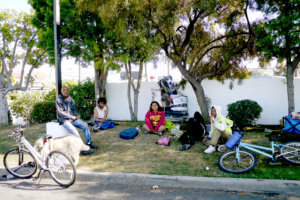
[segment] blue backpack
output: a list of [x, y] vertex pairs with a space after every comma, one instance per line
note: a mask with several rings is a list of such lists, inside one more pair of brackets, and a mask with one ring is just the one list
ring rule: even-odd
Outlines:
[[128, 139], [134, 139], [134, 136], [135, 138], [138, 134], [139, 129], [137, 128], [129, 128], [127, 129], [126, 129], [120, 132], [120, 138], [126, 139], [130, 140]]

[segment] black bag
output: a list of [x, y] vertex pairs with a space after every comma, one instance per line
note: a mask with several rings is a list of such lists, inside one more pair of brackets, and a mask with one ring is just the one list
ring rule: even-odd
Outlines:
[[205, 124], [204, 120], [202, 116], [199, 112], [195, 112], [194, 117], [189, 119], [186, 127], [183, 134], [182, 135], [179, 139], [179, 142], [180, 140], [182, 144], [191, 144], [191, 145], [195, 144], [196, 141], [202, 141], [206, 133]]

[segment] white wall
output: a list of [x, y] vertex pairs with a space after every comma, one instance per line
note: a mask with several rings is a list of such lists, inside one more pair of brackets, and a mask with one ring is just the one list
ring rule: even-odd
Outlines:
[[[261, 114], [261, 118], [256, 122], [259, 124], [279, 124], [280, 119], [288, 114], [288, 110], [286, 86], [285, 79], [283, 78], [258, 78], [254, 79], [245, 79], [240, 85], [234, 80], [233, 89], [229, 89], [230, 81], [228, 80], [223, 84], [215, 80], [206, 80], [202, 82], [206, 95], [211, 99], [212, 105], [220, 105], [222, 108], [222, 112], [225, 116], [227, 113], [227, 105], [236, 101], [246, 99], [254, 100], [263, 108], [263, 112]], [[130, 116], [127, 95], [127, 82], [122, 83], [108, 83], [106, 88], [108, 104], [110, 106], [109, 117], [114, 120], [130, 120]], [[152, 89], [159, 89], [157, 82], [142, 82], [139, 97], [138, 120], [142, 121], [147, 111], [152, 100]], [[195, 111], [199, 111], [200, 109], [198, 104], [192, 87], [188, 84], [184, 91], [179, 91], [188, 97], [188, 107], [189, 115], [192, 116]], [[294, 82], [295, 100], [295, 110], [299, 112], [300, 110], [300, 78], [295, 78]]]

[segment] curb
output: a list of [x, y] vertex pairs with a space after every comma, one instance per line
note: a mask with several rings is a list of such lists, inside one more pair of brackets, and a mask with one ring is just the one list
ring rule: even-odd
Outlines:
[[[162, 187], [181, 188], [186, 188], [208, 190], [221, 191], [244, 192], [258, 193], [273, 194], [280, 194], [300, 196], [300, 181], [288, 180], [260, 179], [232, 178], [199, 177], [185, 176], [161, 175], [148, 174], [128, 173], [105, 172], [101, 172], [87, 171], [77, 170], [77, 181], [85, 182], [108, 183], [130, 185], [147, 186], [152, 188], [154, 186]], [[1, 176], [7, 173], [4, 168], [0, 168], [0, 172]]]
[[260, 193], [283, 194], [300, 196], [300, 181], [286, 180], [262, 179], [229, 178], [201, 177], [182, 176], [164, 175], [141, 174], [133, 173], [98, 172], [82, 171], [77, 172], [78, 175], [77, 180], [80, 181], [84, 181], [112, 183], [132, 185], [148, 186], [152, 187], [156, 185], [160, 187], [190, 188], [194, 189], [215, 190], [227, 191]]

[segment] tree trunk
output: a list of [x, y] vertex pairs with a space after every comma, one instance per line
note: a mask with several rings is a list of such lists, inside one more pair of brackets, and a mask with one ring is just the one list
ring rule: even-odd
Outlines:
[[202, 116], [207, 120], [209, 120], [208, 105], [206, 101], [204, 90], [201, 84], [201, 81], [197, 81], [194, 77], [190, 75], [188, 71], [182, 65], [178, 64], [175, 63], [177, 67], [181, 73], [191, 85], [195, 93], [197, 100], [199, 106], [201, 111]]
[[201, 112], [203, 117], [208, 120], [209, 118], [209, 110], [207, 102], [205, 96], [204, 90], [201, 84], [201, 82], [196, 85], [194, 85], [190, 82], [195, 93], [197, 100], [198, 104], [200, 107]]
[[141, 83], [142, 77], [143, 67], [143, 63], [142, 60], [139, 64], [139, 73], [137, 83], [136, 89], [134, 89], [134, 116], [133, 120], [136, 121], [137, 121], [138, 107], [138, 98], [140, 90]]
[[107, 81], [108, 71], [104, 70], [102, 70], [102, 73], [100, 77], [101, 77], [100, 81], [100, 85], [99, 92], [100, 97], [102, 97], [106, 96], [105, 93], [106, 85]]
[[288, 114], [292, 114], [290, 113], [293, 112], [295, 108], [294, 97], [294, 78], [293, 74], [294, 76], [294, 71], [292, 67], [288, 65], [290, 64], [288, 62], [287, 67], [287, 72], [286, 76], [287, 82], [287, 88], [288, 104]]
[[95, 82], [94, 80], [95, 88], [95, 95], [96, 103], [97, 101], [100, 97], [100, 86], [101, 82], [100, 84], [102, 70], [101, 69], [97, 70], [99, 69], [96, 69], [96, 65], [94, 68], [95, 72]]
[[1, 107], [0, 112], [0, 127], [8, 125], [8, 105], [6, 97], [6, 94], [4, 92], [0, 92], [0, 109]]
[[129, 62], [127, 63], [125, 63], [126, 74], [127, 74], [128, 79], [127, 94], [129, 107], [130, 115], [132, 122], [134, 119], [134, 113], [132, 105], [131, 96], [131, 86], [133, 83], [132, 84], [131, 71], [131, 66]]

